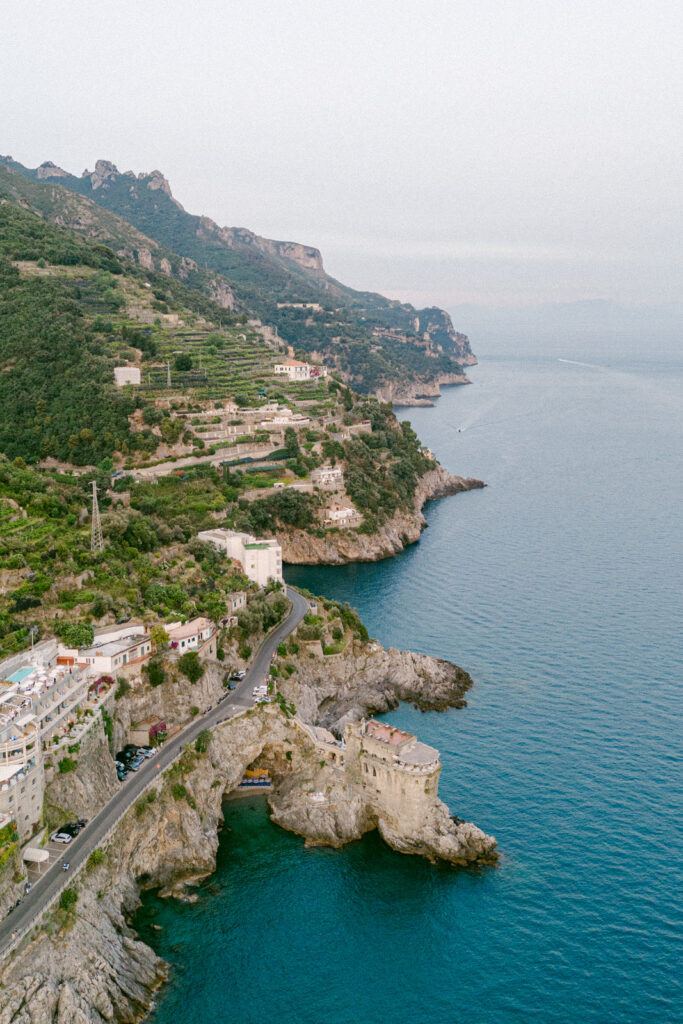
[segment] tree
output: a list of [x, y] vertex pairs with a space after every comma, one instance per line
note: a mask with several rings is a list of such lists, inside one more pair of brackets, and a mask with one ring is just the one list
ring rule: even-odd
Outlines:
[[66, 888], [61, 894], [59, 901], [59, 908], [67, 913], [73, 911], [78, 900], [78, 891], [74, 888]]
[[300, 455], [300, 450], [296, 432], [293, 427], [286, 427], [284, 434], [284, 446], [287, 452], [288, 458], [295, 459]]
[[169, 636], [165, 629], [160, 625], [155, 625], [150, 631], [150, 639], [157, 653], [165, 650], [169, 643]]
[[159, 659], [152, 659], [142, 670], [147, 674], [149, 682], [152, 687], [156, 687], [160, 685], [165, 681], [166, 675], [163, 665]]
[[198, 655], [196, 651], [188, 651], [181, 656], [178, 660], [178, 666], [183, 674], [187, 677], [193, 685], [200, 679], [204, 672], [204, 667], [201, 663]]
[[210, 730], [205, 729], [200, 732], [195, 741], [195, 750], [200, 753], [204, 753], [207, 751], [211, 736]]
[[84, 623], [64, 623], [59, 625], [59, 635], [66, 646], [74, 648], [88, 647], [92, 644], [94, 636], [94, 631], [92, 626]]
[[192, 368], [192, 357], [188, 354], [184, 353], [178, 355], [175, 360], [175, 369], [182, 372], [190, 371]]
[[227, 605], [217, 594], [211, 593], [205, 597], [202, 603], [201, 609], [211, 620], [217, 627], [222, 620], [227, 617]]

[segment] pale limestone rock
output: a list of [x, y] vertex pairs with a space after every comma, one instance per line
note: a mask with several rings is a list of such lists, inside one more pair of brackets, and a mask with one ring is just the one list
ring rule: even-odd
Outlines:
[[143, 247], [137, 250], [137, 261], [139, 265], [146, 269], [151, 270], [155, 269], [153, 258], [149, 248]]
[[58, 166], [51, 161], [45, 161], [36, 169], [36, 176], [38, 180], [50, 179], [64, 177], [68, 177], [69, 173]]
[[221, 307], [230, 310], [235, 309], [235, 301], [234, 294], [225, 280], [217, 277], [212, 279], [210, 283], [210, 298]]

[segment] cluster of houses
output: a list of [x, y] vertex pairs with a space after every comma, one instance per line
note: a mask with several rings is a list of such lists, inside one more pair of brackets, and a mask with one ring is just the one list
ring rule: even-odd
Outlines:
[[[135, 675], [154, 652], [148, 624], [131, 623], [121, 626], [104, 627], [95, 631], [93, 642], [89, 647], [73, 648], [53, 639], [0, 663], [0, 814], [15, 820], [20, 838], [30, 835], [41, 819], [45, 785], [44, 750], [67, 735], [79, 712], [89, 709], [93, 712], [100, 707], [102, 695], [110, 690], [114, 678]], [[171, 652], [196, 651], [202, 659], [216, 656], [216, 627], [207, 618], [198, 617], [187, 622], [164, 625]], [[234, 594], [230, 602], [231, 614], [246, 604], [246, 593]]]

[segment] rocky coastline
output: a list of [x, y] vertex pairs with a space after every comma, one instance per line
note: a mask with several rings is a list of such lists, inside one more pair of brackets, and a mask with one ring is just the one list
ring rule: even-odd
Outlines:
[[[472, 681], [467, 673], [446, 661], [354, 640], [342, 654], [321, 659], [304, 649], [295, 661], [297, 671], [279, 685], [285, 699], [297, 703], [296, 719], [276, 705], [255, 707], [215, 728], [205, 752], [187, 749], [149, 801], [140, 801], [121, 819], [100, 863], [86, 867], [78, 878], [78, 907], [73, 917], [56, 908], [7, 961], [0, 972], [0, 1024], [88, 1024], [141, 1020], [151, 1008], [156, 991], [168, 976], [166, 966], [128, 924], [142, 888], [162, 888], [167, 893], [187, 898], [187, 887], [214, 871], [224, 796], [235, 790], [248, 764], [267, 768], [274, 783], [268, 797], [274, 822], [303, 836], [308, 844], [340, 846], [375, 828], [394, 849], [458, 865], [495, 863], [495, 840], [474, 825], [451, 818], [447, 807], [437, 798], [419, 830], [403, 828], [400, 818], [381, 812], [360, 790], [322, 758], [313, 738], [316, 725], [337, 730], [371, 712], [385, 710], [407, 699], [425, 709], [461, 706]], [[144, 686], [136, 687], [120, 702], [115, 729], [120, 730], [163, 700], [168, 719], [187, 713], [179, 688], [172, 686], [166, 698]], [[214, 662], [191, 696], [203, 711], [222, 691], [222, 667]], [[83, 796], [78, 783], [70, 795], [61, 780], [58, 798], [78, 813]], [[107, 755], [106, 738], [100, 729], [94, 735], [90, 756], [97, 762]]]
[[[429, 380], [414, 380], [410, 382], [393, 382], [387, 383], [375, 390], [374, 394], [380, 401], [389, 402], [396, 408], [421, 407], [433, 407], [436, 400], [442, 395], [441, 388], [446, 387], [467, 385], [471, 383], [470, 378], [464, 373], [442, 373]], [[477, 361], [475, 356], [460, 358], [462, 365], [476, 365]]]
[[486, 486], [481, 480], [453, 475], [436, 462], [434, 468], [422, 476], [418, 482], [414, 498], [413, 508], [408, 511], [398, 511], [373, 534], [364, 534], [354, 529], [340, 529], [327, 532], [325, 536], [319, 537], [301, 530], [279, 530], [277, 536], [282, 548], [284, 561], [291, 564], [314, 565], [338, 565], [353, 562], [377, 561], [397, 555], [407, 546], [418, 541], [427, 523], [422, 511], [425, 504], [429, 501], [471, 490], [480, 489]]

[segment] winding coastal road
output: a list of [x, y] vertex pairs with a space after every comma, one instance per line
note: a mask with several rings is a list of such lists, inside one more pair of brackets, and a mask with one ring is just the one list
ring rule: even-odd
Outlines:
[[[308, 610], [308, 602], [294, 590], [286, 587], [286, 594], [293, 604], [287, 618], [264, 640], [245, 677], [210, 710], [199, 716], [166, 743], [116, 790], [111, 799], [88, 825], [64, 850], [64, 858], [70, 865], [68, 876], [72, 876], [102, 842], [109, 831], [151, 783], [161, 775], [183, 751], [187, 744], [193, 742], [202, 730], [212, 728], [233, 717], [253, 705], [252, 688], [264, 682], [277, 647], [299, 624]], [[0, 923], [0, 956], [4, 956], [37, 920], [64, 885], [65, 877], [60, 857], [33, 886], [17, 908]]]

